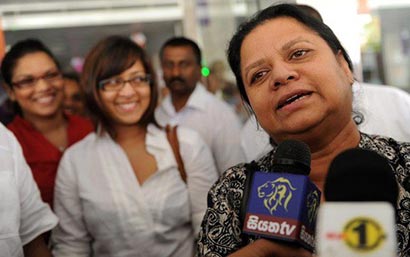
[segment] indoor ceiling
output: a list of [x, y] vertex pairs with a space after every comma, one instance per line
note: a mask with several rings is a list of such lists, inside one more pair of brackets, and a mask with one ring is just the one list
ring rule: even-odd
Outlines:
[[89, 50], [96, 42], [105, 37], [111, 35], [118, 35], [129, 36], [133, 33], [138, 32], [144, 33], [147, 39], [147, 52], [151, 55], [157, 53], [163, 41], [175, 34], [175, 27], [179, 22], [162, 22], [138, 24], [107, 25], [103, 26], [79, 27], [31, 30], [5, 31], [6, 44], [11, 45], [20, 40], [28, 38], [36, 38], [40, 40], [48, 46], [60, 61], [64, 69], [69, 69], [71, 57], [84, 57]]
[[[0, 0], [0, 15], [3, 19], [4, 32], [7, 46], [12, 45], [18, 41], [28, 38], [37, 38], [46, 44], [61, 62], [63, 69], [69, 69], [71, 57], [83, 57], [98, 40], [110, 35], [118, 35], [129, 36], [134, 33], [141, 32], [146, 36], [147, 40], [146, 46], [148, 54], [152, 55], [158, 52], [161, 44], [169, 37], [175, 35], [176, 29], [181, 27], [180, 17], [173, 17], [162, 14], [159, 20], [146, 19], [142, 16], [147, 13], [149, 8], [153, 10], [160, 10], [160, 8], [175, 8], [178, 0], [163, 0], [159, 1], [145, 0], [118, 0], [114, 1], [100, 0], [77, 1], [67, 0]], [[53, 16], [57, 16], [56, 21], [44, 26], [40, 25], [41, 19], [47, 19]], [[73, 13], [80, 14], [77, 19], [69, 21]], [[93, 15], [99, 18], [98, 22], [91, 22]], [[127, 16], [118, 12], [128, 11], [131, 15]], [[35, 15], [36, 19], [29, 19]], [[134, 14], [141, 11], [140, 15]], [[117, 19], [118, 13], [121, 19]]]

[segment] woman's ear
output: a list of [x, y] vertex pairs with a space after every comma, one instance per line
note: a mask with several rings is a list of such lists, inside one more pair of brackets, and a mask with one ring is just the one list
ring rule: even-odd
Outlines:
[[348, 78], [350, 85], [353, 85], [354, 83], [354, 76], [352, 71], [350, 70], [349, 65], [344, 56], [343, 55], [342, 51], [339, 50], [337, 54], [336, 55], [337, 60], [346, 76]]
[[4, 87], [3, 87], [5, 90], [10, 100], [14, 102], [15, 100], [16, 102], [16, 99], [14, 91], [8, 84], [4, 84]]

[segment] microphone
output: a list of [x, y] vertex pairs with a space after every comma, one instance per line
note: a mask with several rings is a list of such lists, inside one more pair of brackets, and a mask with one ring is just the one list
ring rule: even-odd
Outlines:
[[317, 249], [317, 257], [352, 257], [356, 256], [365, 257], [392, 257], [397, 255], [395, 207], [398, 196], [398, 186], [392, 169], [387, 160], [375, 152], [356, 148], [342, 152], [331, 163], [324, 187], [324, 195], [326, 202], [320, 205], [316, 231]]
[[248, 167], [241, 213], [241, 220], [243, 224], [243, 233], [249, 235], [254, 235], [258, 237], [276, 240], [301, 246], [311, 251], [314, 249], [314, 233], [317, 210], [320, 203], [321, 192], [317, 188], [309, 179], [311, 155], [309, 147], [305, 143], [294, 140], [287, 140], [278, 145], [274, 158], [272, 171], [268, 172], [262, 172], [255, 169], [255, 164], [251, 163]]

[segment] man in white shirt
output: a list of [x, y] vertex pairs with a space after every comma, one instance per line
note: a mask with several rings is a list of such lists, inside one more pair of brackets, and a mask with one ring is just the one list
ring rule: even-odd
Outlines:
[[52, 257], [44, 241], [42, 234], [50, 230], [57, 225], [58, 219], [52, 212], [48, 204], [45, 204], [41, 199], [39, 191], [31, 172], [23, 156], [21, 148], [13, 134], [0, 123], [0, 229], [0, 256], [15, 257]]
[[[354, 109], [363, 115], [363, 121], [358, 125], [359, 130], [368, 134], [373, 134], [391, 137], [399, 141], [410, 142], [410, 95], [404, 91], [390, 86], [374, 85], [356, 82], [353, 86], [354, 104]], [[257, 159], [272, 149], [270, 144], [268, 135], [257, 123], [254, 115], [248, 119], [241, 131], [241, 142], [246, 158], [247, 162]]]
[[155, 114], [156, 118], [160, 125], [165, 126], [166, 124], [186, 126], [195, 130], [200, 134], [211, 149], [219, 174], [222, 174], [225, 170], [234, 165], [244, 161], [244, 155], [240, 145], [240, 131], [241, 125], [239, 119], [228, 104], [219, 99], [206, 90], [204, 86], [200, 83], [201, 75], [201, 53], [197, 44], [191, 40], [183, 37], [176, 37], [168, 40], [162, 47], [160, 53], [161, 64], [165, 83], [170, 92], [157, 109]]
[[363, 114], [364, 118], [363, 122], [359, 125], [359, 129], [364, 132], [370, 134], [376, 134], [391, 137], [399, 141], [410, 142], [410, 94], [401, 89], [390, 86], [375, 85], [363, 83], [354, 83], [353, 90], [355, 100], [354, 104], [357, 104], [357, 110]]

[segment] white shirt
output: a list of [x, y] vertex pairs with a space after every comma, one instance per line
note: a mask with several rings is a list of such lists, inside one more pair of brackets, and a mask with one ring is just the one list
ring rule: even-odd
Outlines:
[[181, 178], [173, 152], [164, 131], [150, 124], [146, 137], [147, 151], [154, 156], [159, 169], [140, 186], [129, 161], [123, 149], [107, 135], [97, 136], [94, 132], [67, 150], [61, 160], [57, 175], [54, 204], [56, 213], [60, 220], [59, 226], [52, 233], [53, 253], [55, 257], [66, 256], [131, 257], [169, 257], [192, 257], [194, 252], [194, 240], [198, 233], [203, 216], [207, 206], [207, 192], [218, 177], [209, 148], [195, 131], [181, 127], [177, 130], [181, 154], [187, 174], [187, 185]]
[[264, 130], [258, 123], [254, 115], [251, 115], [245, 123], [242, 128], [241, 133], [241, 146], [243, 150], [246, 157], [246, 162], [251, 162], [252, 160], [256, 160], [268, 153], [272, 148], [269, 141], [269, 136]]
[[23, 250], [22, 246], [30, 242], [41, 234], [50, 230], [57, 225], [58, 219], [52, 212], [48, 204], [44, 203], [41, 198], [37, 185], [33, 179], [31, 171], [24, 158], [21, 148], [13, 134], [9, 131], [0, 123], [0, 256], [9, 257], [23, 257]]
[[[364, 115], [364, 121], [358, 127], [360, 131], [369, 134], [375, 134], [394, 138], [399, 141], [410, 142], [410, 95], [406, 92], [400, 89], [389, 86], [375, 85], [355, 82], [353, 86], [354, 102], [354, 108]], [[272, 148], [269, 143], [269, 135], [259, 126], [259, 130], [254, 115], [245, 123], [241, 131], [241, 143], [246, 156], [246, 161], [249, 162], [258, 158], [269, 152]]]
[[236, 164], [243, 162], [245, 157], [240, 145], [240, 133], [241, 123], [232, 108], [226, 103], [209, 93], [199, 82], [192, 93], [186, 105], [178, 112], [176, 112], [171, 100], [171, 96], [167, 96], [156, 110], [155, 116], [159, 124], [163, 126], [167, 124], [176, 125], [178, 124], [196, 130], [202, 137], [211, 149], [218, 170], [221, 175], [227, 169]]
[[355, 83], [353, 90], [355, 99], [355, 104], [357, 104], [357, 109], [364, 115], [364, 119], [363, 123], [359, 125], [359, 129], [363, 132], [370, 134], [376, 134], [394, 138], [398, 141], [410, 142], [410, 94], [398, 88], [388, 86], [374, 85], [363, 83]]

